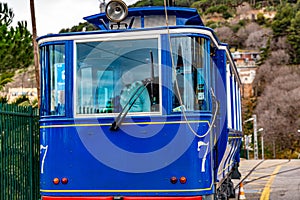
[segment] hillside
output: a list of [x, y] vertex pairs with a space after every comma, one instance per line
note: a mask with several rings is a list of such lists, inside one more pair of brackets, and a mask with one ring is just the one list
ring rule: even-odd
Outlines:
[[14, 76], [13, 79], [12, 77], [13, 81], [5, 85], [6, 92], [8, 88], [16, 88], [20, 87], [27, 88], [35, 88], [36, 86], [35, 71], [34, 66], [31, 66], [25, 69], [20, 69], [16, 71]]

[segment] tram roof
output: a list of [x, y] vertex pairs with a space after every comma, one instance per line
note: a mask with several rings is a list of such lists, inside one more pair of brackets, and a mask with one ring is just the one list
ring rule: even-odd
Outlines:
[[[168, 17], [173, 16], [177, 17], [176, 18], [176, 24], [171, 24], [176, 26], [183, 25], [193, 25], [204, 26], [204, 25], [196, 9], [192, 8], [176, 7], [153, 7], [149, 6], [151, 7], [145, 7], [129, 8], [128, 10], [128, 14], [126, 19], [131, 19], [135, 17], [140, 17], [144, 20], [141, 20], [141, 24], [142, 24], [140, 28], [144, 28], [143, 21], [144, 23], [145, 18], [158, 16], [165, 17], [165, 10], [167, 10]], [[109, 26], [110, 21], [107, 17], [105, 13], [101, 13], [93, 15], [89, 16], [83, 18], [90, 23], [94, 24], [94, 25], [102, 30], [107, 30]], [[154, 23], [153, 28], [155, 25]]]

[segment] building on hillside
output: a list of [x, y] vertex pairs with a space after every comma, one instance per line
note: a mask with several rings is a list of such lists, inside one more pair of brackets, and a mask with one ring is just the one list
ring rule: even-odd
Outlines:
[[9, 88], [7, 95], [7, 97], [8, 103], [12, 103], [18, 98], [24, 95], [28, 97], [28, 98], [31, 102], [35, 99], [37, 99], [37, 88], [25, 88], [19, 87], [17, 88]]
[[252, 10], [248, 11], [244, 13], [239, 15], [239, 20], [248, 20], [252, 21], [257, 20], [257, 18], [258, 14], [261, 14], [265, 17], [264, 18], [268, 19], [272, 19], [274, 18], [276, 13], [275, 11], [271, 11], [257, 10]]
[[258, 61], [259, 57], [259, 52], [234, 52], [232, 54], [240, 76], [242, 84], [243, 84], [243, 91], [242, 93], [244, 98], [250, 97], [253, 96], [253, 89], [252, 84], [255, 78], [257, 68], [256, 63]]

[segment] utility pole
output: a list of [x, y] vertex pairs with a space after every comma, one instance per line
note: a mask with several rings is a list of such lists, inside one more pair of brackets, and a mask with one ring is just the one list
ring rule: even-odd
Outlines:
[[262, 156], [262, 160], [264, 160], [264, 144], [263, 135], [261, 135], [261, 148]]
[[34, 0], [30, 0], [30, 9], [31, 13], [32, 29], [32, 39], [34, 54], [34, 59], [35, 73], [36, 81], [38, 100], [38, 107], [40, 107], [40, 83], [39, 66], [38, 51], [38, 47], [36, 39], [37, 39], [36, 21], [35, 12]]
[[256, 115], [252, 115], [253, 119], [253, 123], [254, 135], [254, 159], [257, 160], [258, 158], [258, 148], [257, 133], [257, 119]]
[[253, 121], [253, 129], [254, 145], [254, 159], [257, 160], [258, 158], [258, 150], [257, 135], [257, 118], [255, 114], [251, 116], [253, 117], [251, 118], [250, 118], [243, 122], [244, 123], [251, 121]]
[[274, 138], [273, 140], [273, 157], [275, 160], [276, 156], [276, 144]]
[[100, 4], [99, 6], [100, 12], [100, 13], [105, 12], [106, 5], [105, 0], [101, 1], [102, 0], [99, 0]]
[[249, 136], [247, 135], [244, 136], [245, 144], [245, 149], [247, 153], [246, 157], [248, 161], [249, 157], [249, 146], [250, 148], [249, 143]]
[[261, 152], [262, 160], [264, 160], [264, 137], [263, 139], [264, 135], [263, 133], [264, 129], [265, 128], [261, 128], [257, 130], [257, 132], [261, 132]]

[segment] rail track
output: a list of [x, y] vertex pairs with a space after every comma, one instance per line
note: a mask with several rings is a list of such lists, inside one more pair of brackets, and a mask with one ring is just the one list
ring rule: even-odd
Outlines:
[[[235, 189], [240, 195], [240, 185], [246, 186], [245, 190], [245, 194], [247, 197], [247, 199], [269, 199], [272, 195], [276, 197], [276, 199], [284, 193], [286, 199], [293, 198], [291, 199], [298, 198], [297, 195], [299, 193], [300, 189], [299, 190], [300, 183], [295, 175], [300, 168], [299, 160], [262, 160], [257, 162], [255, 165], [250, 161], [246, 161], [250, 163], [244, 163], [245, 168], [240, 171], [244, 175], [242, 179], [235, 183]], [[291, 198], [286, 196], [291, 194], [295, 194]], [[286, 174], [283, 177], [282, 174]], [[250, 165], [254, 165], [253, 167]], [[238, 197], [239, 200], [239, 194]]]

